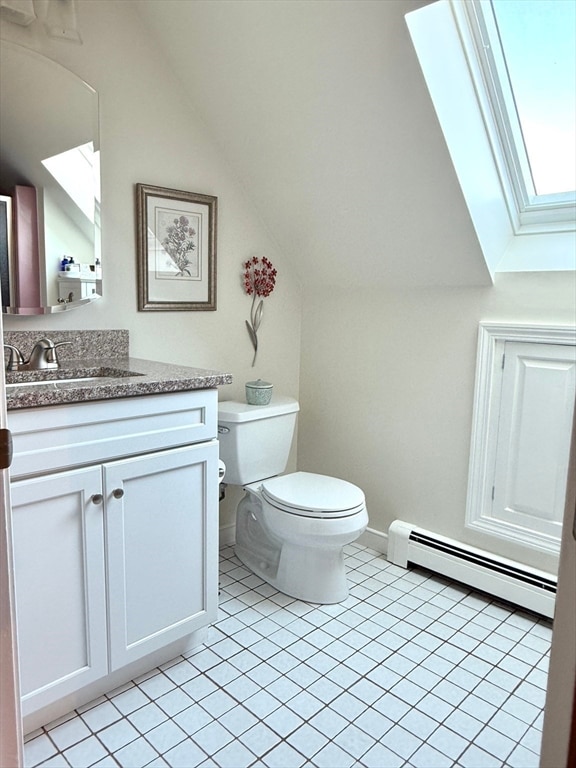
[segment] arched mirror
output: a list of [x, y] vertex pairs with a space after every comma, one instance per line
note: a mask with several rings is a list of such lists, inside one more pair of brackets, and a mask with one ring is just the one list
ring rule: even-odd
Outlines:
[[100, 237], [100, 185], [97, 93], [78, 77], [58, 64], [31, 50], [3, 40], [0, 49], [0, 255], [3, 312], [17, 315], [45, 314], [79, 307], [100, 297], [102, 283]]

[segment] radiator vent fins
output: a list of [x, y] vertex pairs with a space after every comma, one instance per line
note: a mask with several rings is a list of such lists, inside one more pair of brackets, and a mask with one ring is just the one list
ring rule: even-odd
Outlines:
[[553, 573], [547, 573], [495, 554], [420, 528], [401, 520], [396, 520], [389, 526], [387, 557], [388, 561], [405, 569], [409, 563], [426, 568], [445, 577], [550, 618], [554, 615], [557, 581]]
[[556, 594], [557, 584], [555, 580], [539, 575], [532, 574], [517, 567], [492, 559], [487, 556], [450, 544], [435, 539], [422, 533], [413, 531], [410, 535], [410, 540], [419, 543], [466, 561], [470, 563], [510, 577], [537, 588]]

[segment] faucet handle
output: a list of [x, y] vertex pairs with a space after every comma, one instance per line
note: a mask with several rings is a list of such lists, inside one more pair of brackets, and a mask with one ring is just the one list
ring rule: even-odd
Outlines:
[[50, 362], [54, 362], [58, 368], [59, 363], [56, 352], [57, 348], [64, 345], [70, 345], [73, 343], [70, 341], [59, 341], [61, 342], [52, 343], [52, 347], [46, 350], [46, 359]]
[[64, 344], [69, 344], [72, 342], [66, 341], [54, 343], [50, 338], [44, 338], [36, 342], [33, 348], [27, 365], [29, 369], [33, 370], [49, 368], [58, 368], [59, 364], [56, 352], [56, 348]]
[[22, 354], [18, 348], [12, 345], [8, 344], [3, 344], [4, 348], [10, 350], [8, 361], [6, 368], [7, 371], [17, 371], [20, 367], [24, 365], [24, 360]]

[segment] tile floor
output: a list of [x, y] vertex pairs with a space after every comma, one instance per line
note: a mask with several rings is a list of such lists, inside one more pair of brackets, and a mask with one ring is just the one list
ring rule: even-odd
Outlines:
[[505, 766], [511, 768], [537, 768], [551, 631], [550, 622], [419, 569], [403, 570], [372, 550], [355, 544], [345, 548], [351, 591], [347, 602], [329, 607], [307, 604], [279, 593], [241, 566], [230, 546], [221, 550], [221, 596], [219, 620], [210, 630], [209, 643], [185, 658], [180, 657], [30, 735], [25, 746], [26, 765], [81, 768], [96, 766], [193, 768], [197, 766], [284, 768], [400, 768]]

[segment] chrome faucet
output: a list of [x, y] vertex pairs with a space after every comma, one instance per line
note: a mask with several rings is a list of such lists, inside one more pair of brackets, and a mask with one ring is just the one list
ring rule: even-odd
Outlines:
[[7, 343], [3, 346], [11, 350], [6, 370], [10, 371], [33, 370], [56, 369], [59, 367], [59, 363], [56, 352], [57, 347], [67, 344], [71, 344], [71, 341], [66, 341], [54, 343], [51, 339], [45, 338], [35, 343], [28, 361], [24, 361], [22, 354], [17, 348]]
[[63, 345], [71, 344], [71, 341], [66, 341], [54, 343], [51, 339], [45, 338], [37, 341], [32, 350], [29, 360], [25, 364], [25, 368], [30, 370], [49, 369], [54, 369], [59, 367], [59, 363], [56, 352], [56, 348]]

